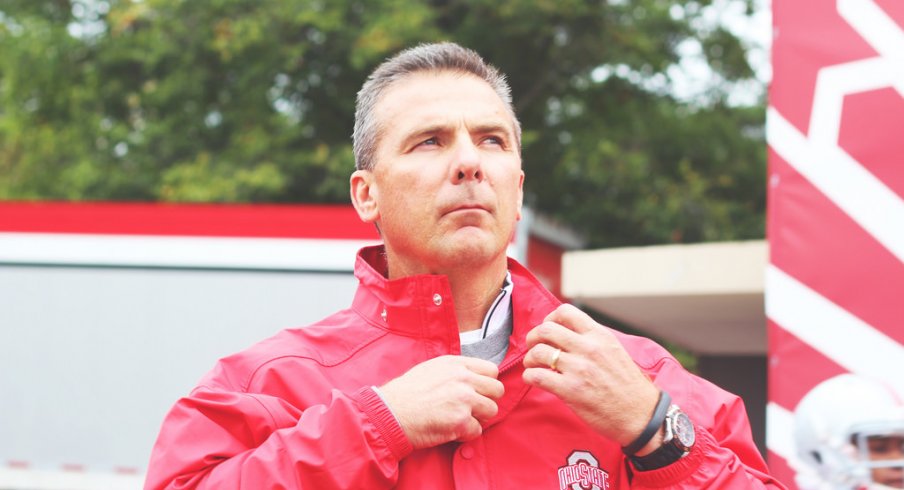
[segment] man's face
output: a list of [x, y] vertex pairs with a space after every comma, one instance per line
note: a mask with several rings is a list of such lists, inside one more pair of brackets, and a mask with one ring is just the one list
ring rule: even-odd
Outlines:
[[485, 265], [504, 258], [506, 249], [521, 213], [523, 172], [512, 118], [503, 102], [486, 82], [473, 75], [447, 71], [416, 73], [394, 83], [382, 96], [375, 110], [381, 130], [376, 149], [375, 166], [372, 171], [358, 171], [352, 178], [352, 195], [362, 219], [378, 223], [390, 261], [390, 275], [396, 277], [420, 273], [446, 273], [457, 268]]
[[[904, 435], [872, 435], [865, 438], [869, 457], [872, 462], [881, 463], [883, 462], [904, 461]], [[904, 467], [898, 465], [886, 467], [878, 467], [872, 469], [872, 480], [877, 483], [893, 488], [904, 488]]]

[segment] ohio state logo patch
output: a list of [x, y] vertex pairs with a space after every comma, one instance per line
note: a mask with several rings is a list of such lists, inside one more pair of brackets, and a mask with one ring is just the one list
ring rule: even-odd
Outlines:
[[610, 486], [608, 473], [599, 467], [599, 462], [589, 451], [575, 450], [569, 456], [566, 460], [568, 464], [558, 469], [558, 477], [560, 486], [560, 490], [608, 490]]

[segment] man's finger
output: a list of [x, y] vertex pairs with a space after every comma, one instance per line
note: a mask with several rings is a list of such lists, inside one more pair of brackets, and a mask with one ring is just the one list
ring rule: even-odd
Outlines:
[[580, 334], [596, 329], [598, 324], [588, 315], [573, 305], [565, 303], [561, 305], [550, 313], [544, 320], [560, 324], [569, 329]]
[[[557, 356], [556, 352], [561, 350], [555, 347], [545, 344], [538, 344], [530, 349], [524, 359], [524, 366], [527, 368], [542, 368], [551, 369], [555, 367], [557, 371], [563, 372], [563, 367], [568, 361], [564, 359], [570, 355], [563, 349]], [[555, 366], [552, 365], [555, 360]]]
[[464, 356], [459, 356], [460, 362], [462, 362], [466, 368], [475, 373], [493, 378], [498, 378], [498, 367], [495, 363], [485, 360], [477, 358]]
[[497, 379], [485, 376], [475, 376], [472, 382], [472, 386], [477, 393], [492, 400], [497, 400], [501, 398], [504, 393], [504, 385]]
[[523, 372], [522, 376], [525, 382], [529, 385], [542, 389], [551, 393], [562, 399], [565, 392], [565, 378], [561, 373], [545, 368], [528, 368]]
[[462, 441], [467, 441], [474, 440], [482, 434], [482, 427], [479, 421], [472, 417], [465, 427], [462, 430], [462, 434], [455, 440]]
[[539, 344], [546, 344], [561, 348], [567, 351], [571, 351], [575, 352], [580, 351], [584, 341], [578, 333], [561, 324], [550, 321], [546, 321], [534, 327], [528, 334], [526, 338], [527, 346], [529, 349]]
[[487, 421], [498, 414], [498, 406], [494, 401], [484, 397], [479, 397], [474, 403], [472, 407], [472, 416], [480, 421]]

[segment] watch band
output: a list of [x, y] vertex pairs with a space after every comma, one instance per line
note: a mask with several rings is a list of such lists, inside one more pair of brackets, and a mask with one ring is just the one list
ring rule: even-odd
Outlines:
[[669, 394], [663, 390], [660, 390], [659, 398], [652, 417], [645, 428], [637, 438], [628, 445], [622, 448], [623, 452], [628, 456], [632, 456], [646, 445], [662, 426], [671, 403], [671, 398]]
[[636, 469], [642, 471], [648, 471], [662, 468], [678, 460], [685, 455], [685, 451], [673, 444], [665, 443], [654, 451], [642, 457], [632, 456], [629, 458]]
[[690, 451], [695, 441], [695, 436], [693, 423], [685, 413], [676, 405], [670, 405], [664, 423], [665, 433], [662, 445], [652, 452], [642, 457], [634, 456], [628, 456], [636, 470], [647, 471], [662, 468], [679, 460]]

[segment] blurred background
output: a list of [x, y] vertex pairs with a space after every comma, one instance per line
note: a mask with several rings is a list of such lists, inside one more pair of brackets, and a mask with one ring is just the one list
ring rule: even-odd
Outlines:
[[553, 291], [611, 326], [661, 341], [691, 370], [744, 398], [758, 447], [790, 489], [800, 464], [795, 452], [793, 412], [802, 395], [822, 380], [847, 371], [893, 381], [904, 368], [904, 199], [904, 87], [900, 75], [904, 6], [894, 0], [846, 0], [814, 2], [751, 0], [387, 0], [1, 0], [0, 5], [0, 489], [140, 489], [151, 446], [164, 413], [219, 359], [283, 328], [307, 324], [347, 305], [357, 283], [351, 273], [354, 250], [379, 239], [348, 205], [348, 178], [354, 166], [351, 144], [355, 94], [373, 67], [408, 45], [448, 39], [474, 49], [508, 76], [522, 128], [526, 215], [509, 250]]
[[581, 231], [590, 247], [763, 238], [765, 203], [764, 107], [769, 14], [753, 0], [683, 1], [478, 1], [211, 0], [205, 1], [4, 0], [0, 7], [0, 111], [0, 199], [210, 202], [347, 203], [355, 96], [369, 70], [396, 51], [419, 42], [452, 40], [473, 48], [508, 75], [522, 127], [527, 203], [541, 212]]
[[[296, 204], [347, 204], [355, 94], [369, 72], [380, 62], [410, 44], [450, 39], [476, 50], [508, 75], [522, 127], [526, 204], [551, 227], [552, 263], [560, 259], [561, 249], [763, 238], [764, 234], [766, 161], [764, 128], [769, 16], [763, 1], [481, 1], [213, 0], [205, 1], [6, 0], [0, 4], [0, 200], [15, 203], [39, 201]], [[301, 293], [323, 280], [321, 266], [208, 264], [157, 264], [150, 250], [127, 263], [111, 261], [112, 251], [77, 262], [74, 250], [103, 250], [108, 245], [71, 243], [55, 237], [43, 247], [69, 255], [19, 260], [0, 271], [8, 290], [0, 322], [8, 350], [4, 367], [21, 373], [7, 380], [0, 434], [0, 464], [37, 471], [65, 469], [93, 473], [141, 474], [163, 412], [219, 358], [281, 328], [313, 321], [346, 304], [355, 284], [347, 266], [342, 274], [327, 272], [333, 286], [314, 295]], [[126, 209], [113, 218], [96, 213], [74, 218], [62, 207], [24, 218], [20, 207], [6, 209], [7, 219], [30, 227], [45, 219], [49, 226], [28, 232], [57, 232], [61, 222], [79, 222], [62, 236], [91, 231], [98, 222], [148, 221]], [[201, 217], [186, 226], [195, 237], [213, 217]], [[696, 355], [685, 347], [678, 354], [693, 369]], [[233, 215], [224, 218], [235, 229], [249, 229]], [[296, 216], [295, 226], [314, 211], [307, 207]], [[160, 218], [171, 228], [178, 216]], [[325, 246], [308, 253], [322, 258]], [[358, 230], [356, 239], [376, 238]], [[548, 275], [558, 285], [556, 266]], [[271, 255], [271, 250], [240, 253]], [[269, 219], [261, 212], [252, 221]]]

